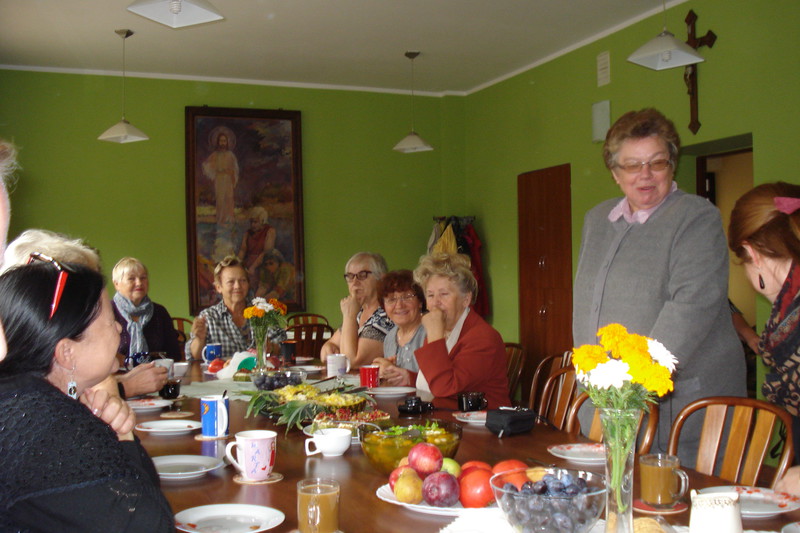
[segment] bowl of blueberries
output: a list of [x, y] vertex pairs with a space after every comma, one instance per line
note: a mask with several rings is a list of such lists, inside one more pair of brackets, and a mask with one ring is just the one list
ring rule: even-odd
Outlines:
[[264, 370], [254, 369], [249, 376], [251, 380], [258, 390], [273, 390], [281, 388], [288, 385], [298, 385], [305, 381], [307, 374], [304, 370]]
[[552, 467], [533, 467], [516, 469], [496, 474], [489, 480], [498, 505], [502, 510], [509, 523], [518, 531], [527, 531], [569, 533], [583, 533], [589, 531], [594, 525], [605, 507], [605, 496], [606, 492], [604, 476], [590, 472]]

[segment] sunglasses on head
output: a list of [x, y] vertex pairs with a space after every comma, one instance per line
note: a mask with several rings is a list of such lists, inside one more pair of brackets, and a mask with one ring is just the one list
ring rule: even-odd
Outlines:
[[65, 266], [53, 258], [40, 252], [34, 252], [30, 254], [28, 262], [29, 265], [35, 261], [41, 261], [53, 265], [58, 271], [58, 275], [50, 308], [49, 319], [52, 319], [59, 305], [62, 294], [68, 278], [68, 272]]

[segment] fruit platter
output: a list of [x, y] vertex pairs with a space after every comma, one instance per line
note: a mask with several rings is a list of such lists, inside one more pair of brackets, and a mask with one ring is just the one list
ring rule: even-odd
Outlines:
[[260, 413], [277, 418], [276, 423], [287, 425], [287, 432], [291, 427], [303, 428], [303, 422], [308, 423], [322, 413], [332, 413], [340, 409], [347, 409], [352, 412], [371, 411], [377, 403], [365, 392], [355, 393], [349, 393], [345, 390], [322, 391], [315, 386], [305, 383], [293, 385], [288, 385], [272, 390], [241, 391], [245, 394], [250, 396], [246, 416], [252, 416]]

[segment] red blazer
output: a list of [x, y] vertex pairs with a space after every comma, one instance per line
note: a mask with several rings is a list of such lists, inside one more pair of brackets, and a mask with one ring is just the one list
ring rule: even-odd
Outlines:
[[459, 339], [448, 355], [445, 339], [425, 344], [415, 351], [417, 362], [435, 398], [434, 406], [458, 409], [457, 396], [460, 392], [484, 391], [490, 409], [511, 405], [508, 394], [507, 371], [507, 360], [504, 344], [501, 335], [478, 315], [474, 310], [470, 310], [463, 325]]

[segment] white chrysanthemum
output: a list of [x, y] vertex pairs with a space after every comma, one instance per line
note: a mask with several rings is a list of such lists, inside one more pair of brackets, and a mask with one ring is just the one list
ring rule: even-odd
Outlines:
[[625, 381], [631, 381], [632, 377], [629, 373], [630, 368], [628, 364], [620, 360], [612, 359], [607, 362], [598, 365], [588, 373], [588, 383], [593, 386], [599, 389], [607, 389], [611, 387], [618, 388], [622, 388]]
[[651, 356], [658, 364], [667, 368], [672, 374], [678, 361], [675, 357], [663, 344], [656, 340], [648, 338], [647, 340], [648, 344], [648, 349]]
[[252, 305], [257, 308], [258, 308], [267, 312], [271, 311], [275, 309], [273, 305], [269, 304], [263, 297], [257, 297], [252, 300]]

